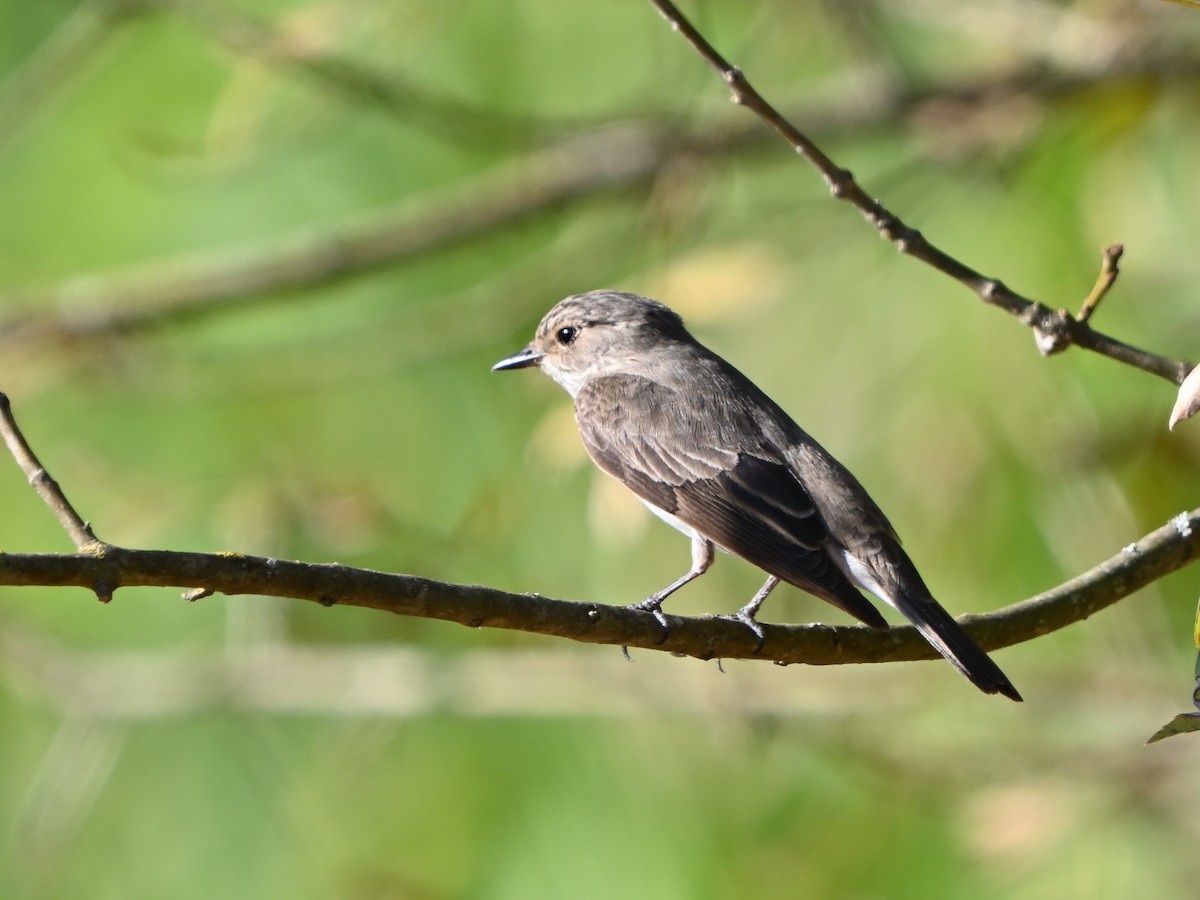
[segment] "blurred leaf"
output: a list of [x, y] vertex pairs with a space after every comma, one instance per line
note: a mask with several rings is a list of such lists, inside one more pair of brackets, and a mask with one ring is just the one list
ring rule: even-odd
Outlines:
[[[1197, 647], [1200, 648], [1200, 602], [1198, 602], [1194, 630], [1194, 641]], [[1200, 679], [1200, 657], [1198, 657], [1197, 664], [1197, 678]]]
[[1184, 713], [1178, 715], [1170, 722], [1157, 731], [1146, 743], [1152, 743], [1176, 735], [1200, 731], [1200, 712]]

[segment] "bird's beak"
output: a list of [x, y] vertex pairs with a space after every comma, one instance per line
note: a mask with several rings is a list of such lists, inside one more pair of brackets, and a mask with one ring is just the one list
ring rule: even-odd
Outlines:
[[538, 365], [540, 361], [546, 354], [536, 351], [531, 346], [526, 348], [511, 356], [501, 360], [492, 366], [492, 371], [497, 371], [522, 368]]

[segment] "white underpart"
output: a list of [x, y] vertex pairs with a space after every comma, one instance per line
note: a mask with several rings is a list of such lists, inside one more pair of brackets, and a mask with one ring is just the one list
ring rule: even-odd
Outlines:
[[895, 608], [896, 604], [886, 591], [882, 587], [866, 565], [844, 548], [840, 552], [831, 550], [831, 555], [842, 570], [852, 582]]
[[[896, 604], [865, 564], [846, 550], [830, 547], [829, 551], [836, 564], [854, 584], [895, 608]], [[640, 501], [656, 516], [690, 538], [705, 537], [677, 517], [645, 500]]]
[[565, 372], [557, 367], [551, 367], [543, 365], [543, 370], [555, 381], [568, 392], [571, 397], [575, 398], [587, 379], [583, 373], [573, 373]]
[[641, 498], [638, 499], [656, 516], [679, 531], [691, 538], [702, 537], [694, 529], [672, 514]]

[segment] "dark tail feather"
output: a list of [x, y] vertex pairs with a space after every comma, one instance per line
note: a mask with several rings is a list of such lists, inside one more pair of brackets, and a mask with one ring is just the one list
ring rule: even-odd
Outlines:
[[972, 640], [952, 616], [931, 597], [926, 596], [916, 600], [904, 596], [897, 598], [896, 607], [919, 631], [932, 646], [969, 680], [986, 694], [999, 693], [1015, 701], [1023, 699], [1004, 673], [978, 645]]

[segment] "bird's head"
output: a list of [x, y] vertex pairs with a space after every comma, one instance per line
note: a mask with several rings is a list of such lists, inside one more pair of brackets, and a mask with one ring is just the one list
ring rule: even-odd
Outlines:
[[573, 396], [589, 379], [634, 370], [644, 358], [666, 344], [690, 339], [680, 317], [664, 304], [634, 294], [601, 290], [567, 297], [552, 308], [540, 322], [533, 341], [523, 350], [494, 364], [493, 371], [538, 366]]

